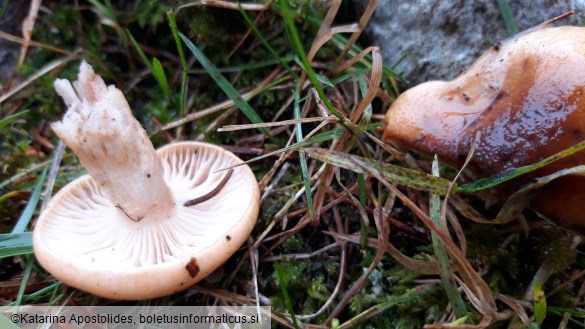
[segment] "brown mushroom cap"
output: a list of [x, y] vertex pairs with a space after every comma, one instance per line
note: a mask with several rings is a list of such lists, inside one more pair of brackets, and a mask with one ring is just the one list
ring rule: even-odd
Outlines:
[[[403, 146], [428, 154], [437, 154], [444, 161], [460, 165], [466, 157], [477, 134], [479, 137], [470, 167], [477, 173], [489, 175], [537, 162], [548, 156], [563, 150], [585, 139], [585, 28], [568, 26], [556, 27], [546, 27], [521, 33], [493, 47], [460, 76], [450, 82], [436, 81], [424, 83], [405, 92], [392, 104], [385, 117], [384, 139], [394, 141]], [[585, 163], [584, 153], [580, 153], [556, 162], [535, 174], [542, 176], [566, 168]], [[572, 209], [570, 217], [579, 212], [581, 218], [567, 218], [557, 211], [541, 208], [544, 212], [585, 227], [585, 209]], [[580, 196], [585, 197], [585, 187], [579, 189]], [[557, 204], [553, 208], [562, 207]]]
[[212, 199], [190, 207], [184, 207], [183, 203], [207, 193], [220, 183], [228, 171], [214, 171], [243, 162], [231, 153], [217, 146], [195, 142], [183, 142], [165, 146], [157, 151], [162, 163], [165, 181], [171, 190], [176, 206], [174, 213], [168, 218], [148, 217], [140, 221], [129, 220], [106, 196], [104, 192], [89, 175], [78, 178], [63, 189], [54, 197], [37, 222], [33, 239], [35, 254], [41, 265], [57, 278], [72, 286], [106, 298], [136, 300], [152, 298], [170, 294], [187, 288], [203, 278], [225, 262], [246, 240], [254, 227], [259, 209], [259, 188], [254, 175], [248, 166], [236, 167], [226, 185]]

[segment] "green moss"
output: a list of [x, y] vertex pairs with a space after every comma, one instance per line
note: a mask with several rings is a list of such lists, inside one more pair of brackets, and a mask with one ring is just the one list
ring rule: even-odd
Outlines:
[[286, 240], [283, 245], [283, 249], [288, 253], [295, 253], [302, 252], [305, 248], [306, 244], [305, 243], [300, 235], [293, 235]]
[[166, 1], [152, 0], [146, 1], [141, 1], [137, 7], [135, 12], [132, 16], [136, 21], [141, 29], [145, 29], [150, 32], [156, 31], [159, 26], [166, 21], [166, 14], [169, 9], [169, 5]]
[[475, 267], [479, 269], [487, 267], [489, 272], [485, 275], [485, 280], [492, 289], [497, 292], [505, 292], [512, 295], [521, 296], [525, 287], [518, 284], [519, 274], [523, 269], [519, 260], [522, 256], [519, 249], [519, 239], [514, 240], [504, 248], [500, 247], [501, 240], [494, 238], [497, 233], [492, 225], [474, 225], [468, 237], [468, 251], [467, 255], [470, 261]]
[[535, 234], [534, 239], [537, 244], [538, 259], [548, 267], [555, 271], [564, 270], [575, 262], [577, 254], [575, 249], [572, 245], [572, 238], [566, 235], [563, 230], [556, 228], [550, 228], [552, 229], [540, 230]]

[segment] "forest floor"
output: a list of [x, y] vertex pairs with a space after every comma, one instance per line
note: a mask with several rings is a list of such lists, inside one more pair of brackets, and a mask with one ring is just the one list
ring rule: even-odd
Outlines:
[[[432, 175], [432, 161], [415, 153], [398, 150], [380, 140], [383, 116], [403, 87], [401, 74], [382, 64], [379, 49], [356, 44], [361, 32], [357, 21], [367, 22], [373, 4], [358, 18], [348, 2], [332, 1], [327, 8], [320, 2], [275, 1], [267, 5], [210, 0], [198, 2], [89, 0], [45, 2], [39, 9], [29, 41], [17, 29], [0, 28], [2, 45], [12, 43], [16, 60], [2, 66], [0, 108], [0, 305], [120, 305], [117, 301], [105, 299], [72, 288], [55, 279], [35, 261], [30, 231], [55, 192], [85, 173], [71, 149], [63, 148], [49, 124], [62, 118], [65, 106], [52, 87], [56, 78], [75, 79], [81, 60], [88, 61], [107, 83], [120, 88], [156, 148], [177, 141], [203, 141], [222, 146], [249, 163], [258, 180], [262, 199], [259, 218], [249, 241], [212, 276], [179, 293], [140, 303], [152, 305], [270, 305], [274, 325], [293, 328], [406, 328], [462, 326], [481, 327], [497, 323], [502, 327], [585, 328], [585, 259], [582, 236], [542, 220], [528, 209], [505, 225], [490, 222], [498, 212], [498, 205], [487, 207], [483, 191], [489, 184], [465, 178], [452, 185], [457, 171], [442, 164]], [[0, 18], [8, 21], [17, 9], [0, 8]], [[16, 57], [25, 51], [20, 63]]]

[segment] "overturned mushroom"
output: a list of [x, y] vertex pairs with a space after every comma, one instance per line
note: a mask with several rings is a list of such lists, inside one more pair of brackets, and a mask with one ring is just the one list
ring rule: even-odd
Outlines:
[[[384, 139], [427, 154], [437, 154], [445, 161], [459, 165], [464, 161], [477, 134], [476, 150], [470, 164], [472, 170], [482, 175], [489, 175], [537, 162], [542, 159], [565, 149], [585, 139], [585, 28], [572, 26], [554, 27], [544, 27], [524, 32], [493, 47], [460, 76], [449, 82], [435, 81], [424, 83], [405, 92], [392, 104], [385, 117]], [[533, 204], [533, 208], [567, 226], [585, 226], [585, 176], [570, 175], [559, 178], [544, 188]], [[544, 176], [562, 169], [585, 163], [585, 153], [579, 152], [535, 172], [532, 177]]]
[[158, 297], [185, 289], [203, 278], [222, 264], [246, 241], [257, 219], [259, 208], [259, 191], [256, 179], [249, 167], [244, 165], [223, 171], [217, 170], [242, 163], [241, 159], [219, 147], [205, 143], [187, 142], [171, 144], [155, 151], [148, 137], [132, 113], [121, 91], [112, 86], [107, 86], [87, 63], [82, 63], [77, 81], [72, 84], [65, 80], [57, 80], [54, 86], [69, 108], [62, 121], [52, 124], [53, 130], [77, 155], [89, 174], [75, 180], [60, 191], [41, 215], [34, 230], [33, 243], [36, 257], [45, 269], [68, 285], [108, 298], [135, 300]]

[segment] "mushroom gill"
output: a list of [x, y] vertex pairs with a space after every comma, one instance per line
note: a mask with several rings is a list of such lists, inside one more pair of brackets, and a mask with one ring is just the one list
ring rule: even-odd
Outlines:
[[[220, 191], [214, 198], [214, 202], [206, 202], [190, 207], [178, 207], [173, 219], [133, 222], [120, 215], [105, 193], [90, 176], [85, 176], [60, 192], [53, 200], [53, 204], [66, 205], [62, 207], [51, 207], [42, 217], [53, 219], [45, 221], [39, 230], [44, 236], [43, 241], [46, 246], [61, 257], [79, 256], [77, 263], [103, 263], [101, 267], [113, 269], [123, 264], [132, 267], [138, 267], [161, 264], [190, 256], [199, 252], [215, 242], [224, 238], [222, 234], [209, 234], [213, 232], [221, 232], [238, 225], [238, 221], [249, 211], [249, 201], [241, 195], [252, 192], [250, 188], [255, 182], [251, 181], [249, 176], [239, 172], [240, 168], [244, 171], [246, 167], [238, 167], [236, 173], [230, 180], [230, 185]], [[209, 172], [241, 163], [235, 156], [218, 159], [219, 148], [211, 145], [190, 142], [172, 144], [157, 151], [162, 161], [165, 181], [169, 186], [178, 205], [193, 197], [207, 193], [224, 174]], [[204, 175], [194, 173], [204, 172]]]
[[[405, 92], [390, 106], [385, 118], [384, 140], [391, 141], [402, 147], [416, 150], [424, 154], [437, 154], [443, 161], [456, 165], [461, 165], [469, 153], [472, 144], [477, 135], [476, 148], [469, 166], [476, 174], [486, 176], [534, 163], [569, 147], [585, 139], [585, 57], [585, 28], [572, 26], [552, 27], [544, 26], [517, 35], [493, 47], [477, 60], [468, 70], [452, 81], [435, 81], [424, 83]], [[566, 226], [576, 226], [585, 227], [585, 202], [579, 201], [585, 199], [585, 176], [570, 175], [562, 177], [543, 188], [540, 195], [532, 203], [534, 209]], [[516, 181], [517, 184], [525, 183], [528, 179], [547, 175], [562, 169], [585, 164], [585, 152], [578, 152]]]

